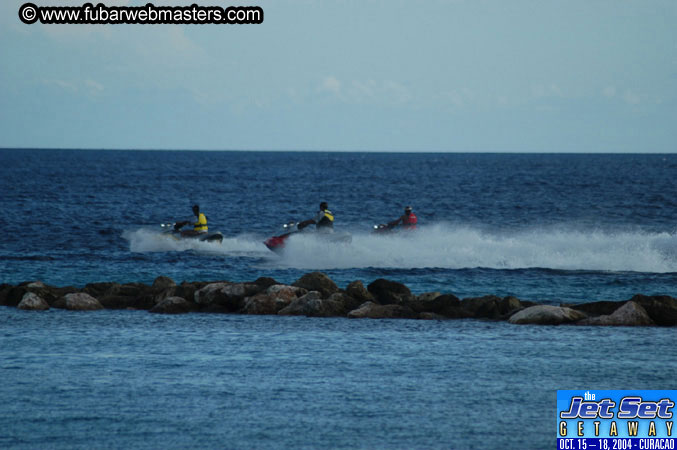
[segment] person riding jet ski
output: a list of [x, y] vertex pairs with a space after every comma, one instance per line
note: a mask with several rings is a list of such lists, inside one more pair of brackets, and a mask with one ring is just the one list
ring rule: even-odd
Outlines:
[[[200, 207], [196, 203], [192, 208], [194, 214], [197, 219], [197, 221], [193, 223], [193, 230], [187, 230], [181, 231], [181, 236], [187, 237], [196, 236], [207, 233], [208, 232], [208, 228], [206, 216], [200, 212]], [[174, 225], [174, 230], [179, 231], [183, 226], [187, 225], [192, 221], [184, 221], [178, 222]]]
[[413, 212], [411, 206], [405, 206], [404, 214], [397, 219], [393, 221], [388, 223], [387, 226], [389, 229], [393, 228], [401, 223], [402, 228], [406, 230], [412, 230], [416, 229], [417, 223], [417, 217]]
[[301, 230], [307, 226], [311, 224], [315, 224], [318, 232], [329, 233], [334, 233], [333, 224], [334, 220], [334, 216], [328, 208], [328, 204], [325, 202], [320, 202], [320, 209], [314, 218], [310, 219], [300, 222], [297, 226], [298, 230]]

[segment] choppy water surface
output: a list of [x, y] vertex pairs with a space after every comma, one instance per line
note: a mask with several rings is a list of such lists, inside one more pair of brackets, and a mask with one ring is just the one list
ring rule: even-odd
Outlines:
[[[0, 177], [3, 181], [0, 222], [8, 238], [0, 242], [0, 281], [12, 283], [37, 279], [57, 285], [79, 285], [102, 280], [151, 282], [159, 274], [182, 280], [250, 280], [267, 275], [289, 283], [311, 270], [324, 270], [342, 286], [356, 279], [395, 278], [418, 292], [434, 290], [465, 296], [493, 293], [549, 302], [626, 299], [638, 292], [677, 295], [677, 155], [583, 155], [425, 154], [75, 151], [0, 150]], [[274, 255], [261, 242], [268, 236], [281, 233], [281, 223], [312, 217], [320, 200], [327, 200], [336, 216], [336, 229], [353, 233], [351, 245], [331, 245], [313, 238], [292, 238], [284, 255]], [[161, 236], [159, 224], [191, 217], [190, 205], [200, 202], [212, 229], [222, 231], [226, 237], [222, 245], [176, 242]], [[371, 233], [372, 225], [396, 218], [405, 204], [411, 204], [420, 219], [419, 231], [414, 235], [376, 236]]]
[[0, 350], [1, 447], [6, 448], [551, 448], [555, 445], [556, 389], [673, 388], [677, 359], [673, 329], [522, 326], [469, 320], [441, 321], [322, 319], [191, 314], [182, 316], [159, 316], [141, 312], [109, 311], [81, 313], [54, 310], [41, 314], [4, 308], [0, 312], [2, 343]]

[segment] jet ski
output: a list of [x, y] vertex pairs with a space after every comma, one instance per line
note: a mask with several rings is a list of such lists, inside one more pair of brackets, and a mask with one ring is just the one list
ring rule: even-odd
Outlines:
[[308, 227], [301, 229], [298, 228], [298, 222], [293, 222], [293, 221], [283, 225], [284, 232], [282, 234], [268, 238], [264, 242], [267, 248], [276, 253], [281, 253], [285, 246], [289, 238], [293, 235], [298, 234], [306, 236], [310, 236], [325, 241], [333, 243], [349, 243], [353, 240], [351, 234], [346, 232], [336, 232], [332, 233], [318, 232]]
[[373, 226], [373, 230], [372, 233], [377, 234], [389, 234], [397, 232], [397, 230], [393, 227], [387, 224], [378, 224]]
[[218, 231], [214, 232], [206, 232], [194, 233], [190, 231], [181, 231], [176, 223], [169, 223], [160, 225], [163, 229], [163, 234], [175, 240], [196, 240], [202, 242], [214, 242], [221, 243], [223, 239], [222, 233]]

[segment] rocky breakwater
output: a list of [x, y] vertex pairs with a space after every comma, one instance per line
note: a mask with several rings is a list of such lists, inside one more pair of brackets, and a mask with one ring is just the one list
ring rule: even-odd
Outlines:
[[109, 282], [88, 284], [83, 288], [50, 286], [38, 281], [22, 283], [18, 285], [0, 284], [0, 305], [35, 311], [43, 311], [56, 308], [78, 311], [89, 311], [101, 309], [127, 309], [146, 310], [152, 313], [175, 314], [195, 312], [208, 313], [272, 315], [298, 315], [312, 317], [329, 317], [443, 320], [456, 319], [476, 319], [504, 321], [514, 324], [613, 326], [677, 326], [677, 299], [667, 296], [648, 296], [639, 294], [626, 301], [613, 302], [601, 301], [576, 304], [549, 305], [520, 300], [515, 297], [500, 297], [491, 295], [461, 299], [450, 293], [432, 292], [415, 295], [405, 285], [392, 280], [378, 279], [366, 286], [360, 281], [354, 281], [341, 290], [325, 273], [313, 272], [305, 275], [289, 285], [265, 277], [249, 282], [184, 282], [178, 284], [166, 277], [158, 277], [152, 285], [137, 283], [122, 284]]

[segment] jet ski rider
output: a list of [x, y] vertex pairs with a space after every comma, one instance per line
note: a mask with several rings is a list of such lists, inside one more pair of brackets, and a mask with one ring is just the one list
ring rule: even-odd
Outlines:
[[397, 219], [389, 223], [388, 224], [388, 228], [392, 228], [396, 226], [401, 223], [403, 229], [412, 230], [416, 229], [417, 223], [417, 217], [413, 212], [411, 206], [406, 206], [403, 215]]
[[[200, 212], [200, 207], [196, 203], [192, 208], [194, 214], [197, 219], [197, 221], [193, 223], [193, 230], [186, 230], [181, 232], [181, 236], [193, 236], [208, 232], [208, 228], [206, 216]], [[189, 224], [192, 221], [185, 221], [181, 222], [177, 222], [174, 226], [174, 229], [178, 231], [182, 227]]]
[[298, 224], [297, 227], [300, 230], [311, 224], [315, 224], [318, 232], [333, 233], [333, 228], [334, 216], [328, 208], [328, 204], [325, 202], [320, 202], [320, 209], [317, 214], [314, 218], [303, 221]]

